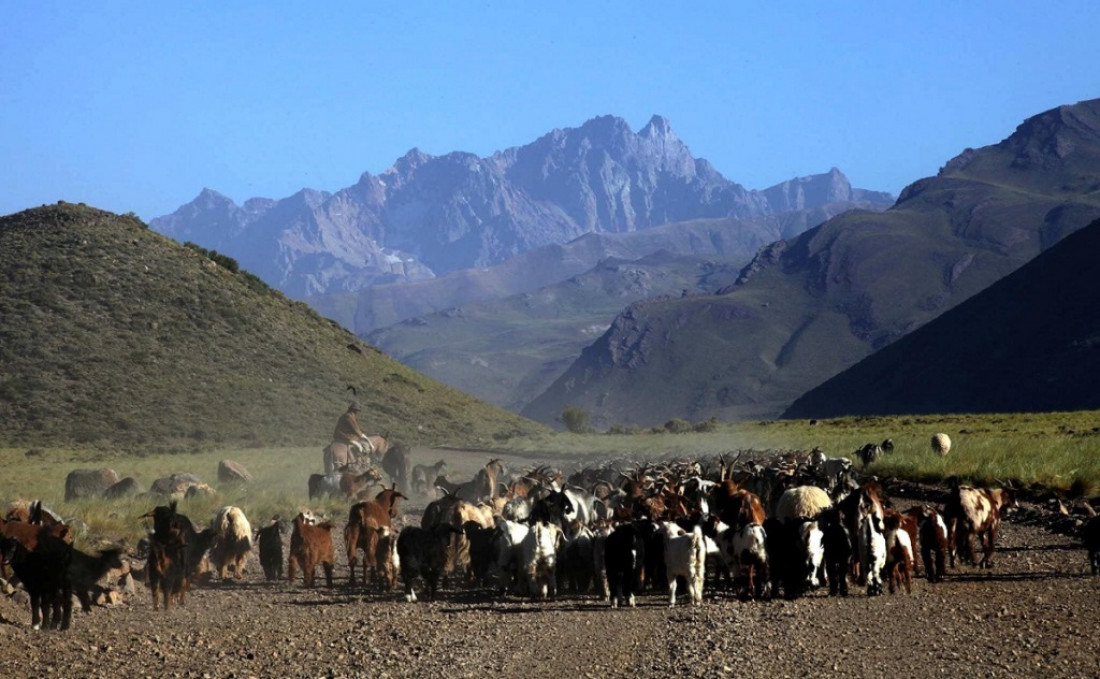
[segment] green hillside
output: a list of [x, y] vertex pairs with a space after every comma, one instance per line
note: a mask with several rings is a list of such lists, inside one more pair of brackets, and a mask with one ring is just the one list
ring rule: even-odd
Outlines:
[[486, 441], [542, 431], [541, 426], [485, 404], [404, 367], [299, 302], [293, 302], [237, 267], [234, 260], [177, 243], [152, 231], [133, 216], [120, 216], [80, 205], [61, 203], [0, 218], [0, 381], [0, 439], [4, 444], [190, 448], [209, 445], [323, 445], [356, 387], [364, 428], [421, 444]]

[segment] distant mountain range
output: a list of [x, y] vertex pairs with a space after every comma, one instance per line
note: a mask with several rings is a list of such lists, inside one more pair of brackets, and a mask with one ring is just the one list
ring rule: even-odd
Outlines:
[[[360, 290], [376, 284], [416, 281], [468, 269], [490, 267], [537, 248], [562, 245], [588, 234], [627, 234], [674, 222], [731, 217], [746, 220], [843, 204], [883, 209], [894, 202], [889, 194], [852, 188], [838, 171], [789, 181], [762, 191], [748, 190], [722, 176], [705, 160], [695, 158], [663, 117], [656, 116], [636, 134], [621, 118], [604, 115], [574, 129], [554, 130], [528, 145], [504, 150], [486, 158], [459, 152], [434, 157], [413, 149], [381, 175], [363, 174], [356, 185], [331, 193], [308, 188], [281, 200], [253, 198], [240, 205], [209, 189], [170, 215], [151, 220], [152, 228], [177, 240], [190, 241], [236, 258], [243, 267], [294, 298]], [[542, 284], [561, 281], [590, 267], [542, 277]], [[534, 290], [510, 286], [504, 294]]]
[[1100, 257], [1100, 220], [1062, 240], [1013, 273], [916, 330], [803, 395], [782, 416], [818, 418], [852, 415], [1047, 412], [1100, 408]]
[[548, 389], [521, 411], [533, 419], [551, 423], [567, 405], [588, 409], [596, 427], [615, 423], [656, 424], [675, 416], [695, 421], [713, 416], [723, 419], [757, 419], [777, 417], [804, 393], [990, 286], [1067, 236], [1100, 217], [1100, 99], [1060, 107], [1028, 119], [1000, 144], [965, 151], [947, 163], [937, 175], [907, 186], [893, 208], [881, 213], [851, 210], [814, 229], [764, 248], [733, 285], [709, 295], [639, 302], [628, 308]]

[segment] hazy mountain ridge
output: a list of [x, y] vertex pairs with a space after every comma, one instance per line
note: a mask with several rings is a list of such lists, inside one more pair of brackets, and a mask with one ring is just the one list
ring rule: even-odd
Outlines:
[[743, 282], [720, 295], [640, 304], [622, 314], [605, 336], [588, 348], [555, 384], [522, 412], [535, 419], [550, 423], [566, 404], [587, 408], [598, 425], [619, 422], [656, 424], [670, 417], [738, 419], [776, 417], [801, 394], [1009, 274], [1050, 245], [1100, 216], [1100, 100], [1047, 111], [1024, 122], [1002, 143], [976, 150], [970, 149], [946, 164], [938, 176], [917, 181], [903, 192], [896, 205], [884, 213], [848, 212], [796, 238], [757, 263]]
[[364, 173], [356, 185], [331, 193], [306, 189], [282, 200], [250, 199], [240, 206], [208, 189], [172, 214], [151, 220], [152, 228], [181, 241], [190, 240], [238, 259], [243, 266], [293, 297], [360, 289], [376, 283], [418, 280], [463, 269], [494, 265], [534, 248], [565, 243], [587, 233], [625, 233], [682, 220], [728, 217], [750, 218], [777, 214], [796, 204], [807, 210], [820, 207], [819, 196], [883, 207], [893, 203], [889, 194], [853, 189], [838, 170], [760, 191], [750, 191], [723, 177], [703, 159], [695, 159], [664, 119], [656, 116], [637, 134], [621, 119], [604, 115], [579, 127], [552, 131], [530, 144], [502, 151], [484, 159], [461, 151], [435, 157], [413, 149], [378, 176]]
[[803, 395], [784, 412], [783, 417], [831, 417], [849, 415], [1046, 412], [1100, 408], [1100, 313], [1100, 263], [1094, 254], [1100, 250], [1100, 220], [1072, 234], [992, 286]]

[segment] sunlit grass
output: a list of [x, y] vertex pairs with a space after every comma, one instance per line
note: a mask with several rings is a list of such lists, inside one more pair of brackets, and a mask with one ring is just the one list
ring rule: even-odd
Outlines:
[[[953, 476], [977, 484], [1011, 483], [1076, 495], [1094, 495], [1100, 492], [1100, 412], [1044, 414], [924, 417], [848, 418], [811, 423], [806, 421], [774, 421], [719, 425], [715, 431], [680, 434], [562, 434], [512, 438], [498, 452], [550, 458], [563, 467], [613, 459], [704, 458], [746, 451], [823, 449], [829, 456], [853, 456], [859, 447], [892, 438], [895, 451], [871, 466], [872, 473], [934, 483]], [[349, 504], [343, 500], [309, 501], [307, 495], [307, 478], [321, 469], [321, 447], [230, 450], [137, 456], [131, 453], [50, 449], [36, 450], [0, 449], [0, 502], [39, 499], [66, 517], [78, 518], [89, 526], [89, 543], [102, 536], [135, 544], [150, 522], [137, 519], [161, 501], [150, 497], [110, 501], [101, 499], [64, 502], [64, 479], [72, 469], [110, 467], [122, 477], [134, 476], [147, 488], [155, 478], [188, 471], [219, 490], [216, 496], [180, 500], [180, 511], [203, 524], [223, 505], [239, 505], [256, 525], [265, 524], [273, 516], [291, 517], [303, 508], [313, 509], [342, 522]], [[222, 486], [217, 480], [218, 461], [229, 458], [243, 465], [255, 478], [251, 484]], [[937, 432], [948, 433], [954, 442], [950, 454], [942, 459], [931, 452], [930, 437]], [[418, 449], [414, 463], [430, 463], [449, 454]], [[452, 480], [468, 479], [474, 470], [469, 464], [453, 466]]]

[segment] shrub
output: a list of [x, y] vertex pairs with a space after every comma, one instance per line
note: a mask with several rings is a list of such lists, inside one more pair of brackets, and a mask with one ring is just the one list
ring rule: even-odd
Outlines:
[[628, 425], [620, 423], [615, 423], [608, 429], [607, 433], [610, 435], [636, 435], [641, 433], [641, 429], [634, 425]]
[[561, 420], [568, 430], [573, 433], [587, 433], [591, 431], [590, 421], [590, 417], [588, 412], [580, 408], [569, 406], [564, 409], [561, 416]]
[[693, 428], [694, 432], [704, 433], [715, 432], [718, 428], [718, 421], [716, 417], [712, 417], [707, 420], [695, 424]]
[[686, 420], [678, 418], [675, 418], [665, 423], [664, 428], [668, 433], [679, 434], [688, 433], [692, 431], [692, 425]]

